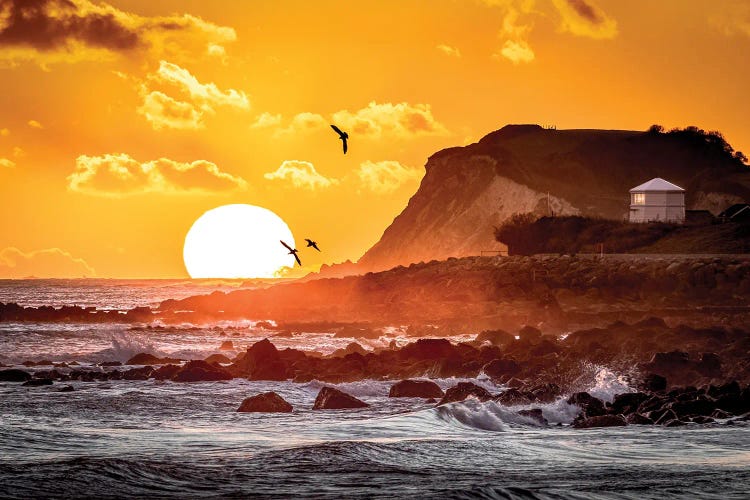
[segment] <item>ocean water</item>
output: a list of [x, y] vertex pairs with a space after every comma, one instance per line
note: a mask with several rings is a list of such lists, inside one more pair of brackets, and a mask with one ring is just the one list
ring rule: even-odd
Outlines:
[[[44, 387], [23, 387], [19, 384], [0, 383], [0, 498], [80, 497], [255, 497], [384, 498], [412, 497], [429, 498], [746, 498], [750, 498], [750, 427], [741, 422], [671, 428], [630, 426], [622, 428], [579, 430], [568, 427], [579, 410], [562, 399], [540, 407], [551, 425], [544, 427], [517, 413], [528, 406], [511, 407], [469, 400], [436, 408], [420, 399], [388, 399], [391, 381], [368, 380], [336, 386], [370, 404], [370, 408], [341, 411], [312, 411], [312, 404], [323, 383], [255, 382], [237, 379], [225, 382], [178, 383], [153, 381], [66, 382]], [[189, 325], [160, 329], [158, 325], [0, 324], [0, 362], [11, 367], [26, 360], [76, 361], [84, 365], [111, 360], [123, 361], [140, 350], [186, 358], [200, 358], [217, 351], [220, 342], [231, 339], [239, 350], [270, 333], [249, 322], [219, 325]], [[165, 297], [162, 283], [116, 284], [125, 290], [109, 291], [106, 285], [77, 283], [57, 294], [42, 283], [25, 282], [24, 286], [0, 284], [0, 296], [28, 303], [43, 299], [60, 306], [73, 297], [85, 296], [89, 304], [116, 308], [154, 303]], [[243, 398], [268, 390], [277, 392], [295, 407], [292, 414], [248, 414], [235, 412]], [[311, 332], [298, 337], [273, 339], [276, 344], [328, 352], [353, 340]], [[629, 388], [605, 367], [598, 367], [591, 381], [591, 392], [607, 400]], [[474, 381], [494, 393], [503, 390], [482, 376]], [[444, 389], [454, 385], [458, 380], [437, 380]], [[187, 283], [180, 291], [207, 290]], [[61, 385], [73, 385], [74, 392], [58, 392]], [[364, 346], [372, 349], [389, 339], [385, 338]], [[401, 339], [396, 327], [389, 336]]]

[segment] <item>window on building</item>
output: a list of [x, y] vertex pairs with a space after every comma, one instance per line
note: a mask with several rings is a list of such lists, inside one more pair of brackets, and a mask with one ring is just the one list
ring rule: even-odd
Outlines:
[[645, 204], [645, 193], [633, 193], [632, 196], [632, 204], [637, 205], [641, 205]]

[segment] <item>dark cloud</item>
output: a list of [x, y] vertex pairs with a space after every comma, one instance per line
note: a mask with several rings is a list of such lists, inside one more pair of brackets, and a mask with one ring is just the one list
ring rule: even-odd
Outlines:
[[89, 46], [117, 51], [133, 49], [142, 44], [139, 33], [135, 30], [126, 26], [111, 13], [84, 11], [76, 4], [69, 0], [0, 0], [0, 18], [5, 18], [5, 24], [0, 31], [0, 46], [26, 46], [42, 51], [54, 50], [66, 46], [71, 42], [77, 41]]
[[577, 14], [594, 24], [601, 24], [604, 20], [603, 18], [595, 8], [584, 0], [567, 0], [567, 3], [575, 10]]

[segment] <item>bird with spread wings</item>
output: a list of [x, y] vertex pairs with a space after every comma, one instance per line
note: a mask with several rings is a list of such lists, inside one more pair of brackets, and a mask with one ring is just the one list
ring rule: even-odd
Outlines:
[[307, 243], [307, 247], [311, 247], [315, 249], [320, 252], [321, 251], [317, 245], [318, 244], [314, 241], [310, 239], [306, 238], [305, 240]]
[[288, 253], [293, 255], [298, 265], [301, 266], [301, 261], [298, 255], [297, 256], [298, 250], [294, 249], [284, 242], [284, 241], [280, 240], [281, 244], [287, 249], [290, 251]]
[[332, 124], [330, 125], [333, 130], [338, 133], [340, 141], [341, 139], [343, 143], [343, 153], [346, 154], [348, 149], [347, 141], [349, 137], [348, 133], [345, 132], [340, 129], [335, 125]]

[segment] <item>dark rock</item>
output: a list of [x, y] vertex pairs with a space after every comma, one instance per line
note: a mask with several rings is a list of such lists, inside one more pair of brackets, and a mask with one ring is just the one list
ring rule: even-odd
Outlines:
[[207, 363], [218, 364], [230, 364], [231, 360], [226, 356], [222, 354], [213, 354], [204, 359]]
[[4, 370], [0, 370], [0, 381], [7, 382], [23, 382], [27, 381], [31, 379], [31, 375], [27, 372], [17, 369], [8, 369]]
[[425, 338], [409, 344], [400, 349], [399, 354], [402, 359], [410, 358], [420, 360], [439, 360], [456, 356], [458, 354], [455, 347], [446, 339], [435, 339]]
[[481, 343], [486, 341], [496, 346], [503, 346], [511, 343], [515, 340], [515, 336], [508, 332], [499, 329], [497, 330], [484, 330], [475, 337], [475, 341]]
[[691, 421], [698, 424], [704, 424], [715, 423], [715, 422], [714, 418], [699, 415], [691, 418]]
[[510, 388], [493, 398], [494, 401], [505, 406], [524, 405], [531, 403], [536, 398], [531, 394], [525, 393], [515, 388]]
[[594, 428], [603, 427], [624, 426], [628, 425], [626, 421], [621, 415], [600, 415], [574, 421], [572, 426], [575, 428]]
[[320, 391], [317, 396], [313, 406], [313, 410], [336, 409], [349, 409], [370, 407], [368, 406], [370, 405], [352, 396], [332, 387], [325, 386]]
[[537, 401], [544, 403], [550, 403], [554, 401], [561, 393], [560, 387], [553, 383], [546, 383], [534, 387], [529, 391], [533, 394]]
[[492, 395], [485, 389], [470, 382], [462, 382], [448, 389], [443, 397], [438, 404], [438, 406], [454, 402], [462, 401], [470, 397], [474, 397], [483, 402], [492, 398]]
[[21, 385], [25, 386], [32, 386], [30, 387], [41, 386], [51, 385], [53, 384], [53, 380], [48, 378], [37, 378], [26, 381]]
[[170, 380], [180, 371], [182, 367], [174, 364], [161, 365], [158, 369], [157, 369], [152, 372], [151, 375], [154, 379], [159, 380]]
[[585, 417], [589, 417], [600, 416], [606, 414], [606, 410], [603, 401], [593, 396], [586, 392], [579, 392], [573, 394], [568, 398], [567, 403], [579, 406], [583, 411]]
[[239, 375], [247, 377], [250, 380], [266, 380], [281, 381], [289, 378], [289, 374], [287, 368], [275, 346], [267, 338], [257, 342], [248, 348], [244, 357], [234, 363], [233, 368]]
[[425, 400], [426, 405], [427, 404], [433, 404], [437, 403], [437, 400], [434, 398], [429, 398]]
[[389, 397], [407, 397], [430, 398], [442, 398], [444, 394], [443, 390], [435, 383], [431, 381], [413, 380], [403, 380], [391, 386], [389, 393]]
[[633, 425], [653, 425], [655, 421], [639, 413], [631, 413], [626, 416], [626, 423]]
[[189, 362], [182, 367], [172, 379], [174, 382], [188, 382], [211, 381], [229, 380], [233, 378], [229, 372], [221, 368], [201, 360], [195, 360]]
[[518, 335], [521, 340], [540, 339], [542, 336], [542, 332], [538, 329], [532, 326], [526, 325], [520, 329]]
[[716, 409], [716, 403], [706, 400], [697, 399], [690, 401], [678, 401], [671, 403], [668, 407], [677, 414], [679, 418], [696, 415], [707, 416], [711, 415]]
[[535, 408], [533, 409], [522, 410], [518, 411], [519, 415], [530, 418], [534, 420], [540, 424], [540, 425], [545, 426], [549, 424], [546, 418], [544, 418], [542, 410], [539, 408]]
[[[138, 368], [133, 368], [126, 371], [122, 373], [122, 378], [125, 380], [147, 380], [151, 375], [153, 371], [153, 367], [149, 365]], [[84, 376], [81, 380], [86, 381], [87, 378], [99, 378], [94, 375], [90, 375], [89, 377]]]
[[661, 411], [653, 412], [648, 416], [653, 419], [656, 425], [664, 425], [668, 422], [674, 420], [679, 420], [678, 416], [672, 409], [666, 409]]
[[118, 361], [106, 361], [98, 364], [98, 366], [105, 367], [113, 367], [122, 366], [122, 363]]
[[293, 411], [293, 407], [279, 395], [274, 392], [266, 392], [244, 399], [237, 411], [238, 412], [255, 412], [276, 413], [281, 412], [288, 413]]
[[700, 360], [696, 365], [696, 370], [702, 375], [706, 377], [722, 377], [722, 365], [720, 357], [714, 353], [703, 353]]
[[711, 417], [715, 419], [726, 419], [731, 417], [731, 414], [723, 410], [716, 409], [710, 416]]
[[673, 427], [684, 426], [688, 424], [678, 419], [672, 419], [660, 424], [666, 427]]
[[611, 406], [611, 412], [615, 414], [620, 414], [627, 415], [636, 411], [643, 402], [650, 398], [648, 394], [636, 392], [634, 393], [624, 393], [615, 396]]
[[70, 385], [66, 385], [58, 389], [58, 392], [72, 392], [74, 391], [74, 387]]
[[219, 350], [234, 350], [234, 348], [233, 341], [229, 340], [225, 341], [223, 341], [219, 348]]
[[657, 374], [651, 373], [645, 377], [642, 385], [643, 389], [644, 389], [650, 392], [658, 392], [666, 390], [667, 384], [667, 379], [662, 376]]
[[511, 377], [517, 374], [521, 371], [521, 366], [512, 359], [494, 359], [483, 366], [482, 371], [491, 378], [496, 380], [502, 377]]

